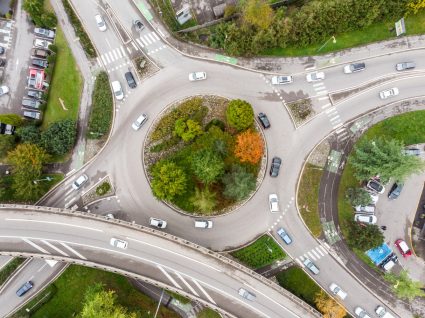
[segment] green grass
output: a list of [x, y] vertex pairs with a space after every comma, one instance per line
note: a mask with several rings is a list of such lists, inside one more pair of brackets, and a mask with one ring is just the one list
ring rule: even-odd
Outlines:
[[[40, 308], [52, 298], [56, 294], [57, 290], [56, 285], [52, 284], [48, 286], [34, 298], [22, 308], [17, 312], [10, 317], [11, 318], [30, 318], [32, 313], [36, 311]], [[29, 312], [25, 309], [30, 309], [30, 311]]]
[[354, 218], [353, 208], [346, 198], [345, 195], [347, 188], [357, 188], [360, 184], [354, 176], [353, 173], [354, 172], [352, 166], [348, 163], [345, 168], [341, 177], [338, 193], [338, 206], [339, 224], [342, 232], [345, 237], [348, 237], [349, 230], [348, 229], [348, 225], [349, 221], [353, 220]]
[[[158, 304], [154, 300], [139, 292], [131, 285], [125, 277], [112, 273], [80, 266], [72, 265], [53, 283], [57, 287], [57, 291], [53, 298], [34, 313], [30, 318], [39, 318], [62, 317], [60, 318], [74, 317], [80, 312], [82, 308], [85, 290], [90, 286], [96, 283], [100, 282], [104, 284], [106, 290], [112, 290], [116, 291], [117, 299], [117, 303], [125, 307], [130, 311], [139, 311], [143, 312], [142, 317], [152, 317], [147, 312], [154, 313]], [[177, 314], [162, 306], [161, 307], [157, 317], [168, 318], [175, 318], [179, 317]]]
[[211, 309], [207, 308], [206, 308], [197, 314], [197, 318], [221, 318], [222, 316], [216, 312]]
[[25, 258], [14, 258], [5, 266], [0, 270], [0, 287], [9, 277], [25, 260]]
[[230, 253], [233, 257], [237, 258], [240, 262], [253, 269], [260, 268], [271, 264], [275, 261], [284, 259], [286, 255], [281, 248], [271, 237], [267, 235], [263, 235], [253, 243], [239, 250]]
[[[395, 31], [390, 33], [389, 29], [394, 27], [394, 20], [390, 21], [377, 23], [361, 30], [358, 30], [335, 35], [336, 39], [336, 43], [334, 44], [331, 39], [324, 48], [320, 50], [320, 54], [324, 54], [358, 46], [365, 45], [374, 42], [396, 38]], [[325, 42], [324, 40], [322, 43], [318, 43], [301, 48], [297, 47], [278, 48], [268, 49], [263, 52], [264, 55], [283, 56], [300, 56], [315, 55], [319, 54], [318, 50]], [[409, 15], [405, 20], [407, 35], [421, 34], [425, 33], [425, 9], [414, 15]]]
[[191, 302], [191, 300], [177, 293], [172, 292], [168, 291], [167, 290], [168, 295], [169, 293], [170, 295], [181, 303], [183, 304], [187, 304]]
[[320, 237], [322, 230], [318, 206], [320, 182], [323, 173], [323, 169], [314, 165], [307, 163], [304, 170], [301, 180], [298, 195], [298, 203], [301, 214], [305, 223], [315, 237]]
[[315, 308], [315, 304], [314, 302], [315, 296], [321, 289], [303, 270], [298, 267], [290, 267], [290, 268], [276, 275], [276, 278], [280, 286], [281, 286], [300, 298]]
[[[46, 129], [50, 123], [69, 118], [76, 120], [78, 120], [78, 114], [80, 99], [82, 88], [82, 79], [74, 58], [68, 44], [60, 27], [58, 26], [56, 30], [56, 37], [55, 44], [57, 45], [58, 49], [52, 80], [50, 83], [49, 96], [46, 109], [43, 116], [42, 129]], [[64, 110], [58, 98], [62, 99], [67, 110]]]

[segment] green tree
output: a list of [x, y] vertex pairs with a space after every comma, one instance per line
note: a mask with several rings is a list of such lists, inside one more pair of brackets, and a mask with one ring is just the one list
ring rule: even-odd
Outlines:
[[256, 183], [256, 179], [254, 175], [250, 173], [243, 167], [238, 165], [234, 165], [231, 172], [223, 176], [222, 180], [225, 187], [223, 194], [227, 197], [236, 200], [242, 200], [248, 196], [251, 192], [255, 190]]
[[206, 188], [202, 190], [198, 188], [195, 189], [195, 194], [190, 200], [194, 207], [195, 207], [201, 212], [209, 212], [213, 211], [216, 205], [216, 193], [212, 192], [210, 189]]
[[41, 137], [41, 144], [46, 151], [54, 155], [63, 155], [67, 153], [73, 146], [75, 142], [76, 134], [76, 122], [71, 119], [66, 119], [56, 122], [52, 123], [46, 130], [42, 132]]
[[398, 276], [391, 273], [387, 273], [384, 278], [392, 284], [392, 289], [397, 296], [403, 299], [412, 300], [416, 297], [425, 297], [425, 292], [420, 288], [424, 288], [423, 282], [413, 281], [409, 276], [407, 270], [402, 270]]
[[373, 202], [372, 201], [371, 196], [365, 189], [361, 188], [348, 188], [346, 192], [346, 197], [352, 206], [356, 206], [361, 205], [363, 206], [368, 205]]
[[29, 125], [18, 128], [16, 133], [19, 137], [21, 142], [23, 143], [38, 144], [40, 143], [41, 137], [40, 131], [38, 127], [34, 125]]
[[425, 0], [410, 0], [407, 5], [408, 7], [409, 12], [413, 12], [411, 13], [416, 14], [420, 11], [419, 10], [425, 9]]
[[37, 26], [47, 28], [54, 28], [57, 24], [57, 19], [54, 13], [45, 11], [44, 6], [44, 0], [25, 0], [23, 4], [24, 9], [31, 17], [31, 18]]
[[264, 0], [246, 0], [243, 6], [242, 15], [243, 21], [248, 24], [252, 25], [264, 30], [268, 28], [271, 24], [273, 20], [273, 11], [268, 2]]
[[350, 163], [355, 169], [354, 176], [360, 181], [366, 180], [373, 176], [379, 175], [384, 184], [392, 178], [402, 181], [406, 179], [409, 175], [423, 171], [424, 167], [424, 162], [419, 158], [415, 156], [408, 156], [404, 155], [403, 150], [404, 146], [403, 143], [395, 139], [387, 140], [380, 138], [372, 140], [363, 140], [356, 145], [354, 149], [354, 154], [351, 158]]
[[178, 119], [175, 123], [175, 127], [174, 132], [175, 135], [180, 137], [185, 141], [187, 142], [192, 140], [203, 133], [202, 128], [199, 123], [191, 119], [186, 120], [182, 119]]
[[254, 120], [254, 114], [252, 106], [248, 102], [238, 99], [229, 102], [226, 111], [226, 118], [229, 125], [235, 128], [240, 131], [245, 129], [249, 127], [253, 124]]
[[187, 182], [187, 178], [186, 174], [183, 169], [173, 162], [165, 160], [161, 160], [152, 166], [152, 183], [151, 183], [153, 194], [159, 199], [172, 201], [176, 195], [183, 194], [186, 190]]
[[40, 197], [45, 192], [41, 186], [40, 183], [34, 183], [33, 181], [41, 177], [43, 163], [48, 160], [49, 156], [44, 149], [32, 144], [19, 144], [14, 150], [9, 152], [7, 158], [8, 162], [13, 165], [13, 188], [15, 191], [15, 196], [23, 200], [34, 200]]
[[22, 117], [18, 116], [20, 115], [12, 114], [0, 114], [0, 122], [6, 124], [12, 125], [15, 126], [21, 126], [23, 123]]
[[384, 237], [381, 231], [377, 225], [372, 225], [350, 221], [348, 228], [349, 230], [349, 234], [347, 238], [347, 242], [350, 247], [358, 249], [362, 251], [366, 251], [377, 247], [383, 244], [384, 240]]
[[16, 143], [16, 139], [14, 135], [0, 135], [0, 158], [4, 158], [7, 154], [10, 151], [15, 147]]
[[224, 172], [224, 163], [218, 154], [208, 149], [202, 149], [192, 154], [192, 168], [195, 174], [200, 180], [206, 184], [209, 184], [217, 180]]

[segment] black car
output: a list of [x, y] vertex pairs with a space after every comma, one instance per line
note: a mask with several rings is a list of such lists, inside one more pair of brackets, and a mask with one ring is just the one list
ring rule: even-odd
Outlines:
[[17, 292], [16, 291], [17, 296], [21, 297], [22, 296], [26, 293], [33, 287], [33, 283], [30, 281], [27, 282], [19, 288]]
[[135, 20], [133, 23], [134, 26], [137, 31], [141, 31], [145, 28], [144, 27], [143, 23], [139, 20]]
[[15, 131], [16, 127], [12, 125], [3, 123], [0, 123], [0, 134], [9, 135], [13, 135]]
[[270, 170], [270, 176], [273, 177], [277, 177], [279, 174], [279, 172], [281, 164], [281, 158], [277, 157], [273, 157]]
[[40, 108], [41, 104], [41, 102], [37, 100], [33, 99], [29, 99], [26, 98], [22, 99], [22, 103], [21, 103], [23, 107], [38, 109]]
[[392, 199], [397, 199], [401, 193], [402, 190], [404, 185], [402, 184], [404, 183], [397, 182], [395, 183], [394, 183], [390, 190], [388, 194], [388, 198], [394, 200]]
[[27, 93], [28, 96], [32, 98], [39, 99], [41, 99], [43, 94], [43, 92], [35, 90], [28, 90]]
[[4, 54], [5, 52], [5, 51], [4, 47], [0, 46], [0, 55]]
[[137, 84], [132, 73], [130, 71], [125, 73], [125, 78], [130, 88], [136, 88], [137, 86]]
[[365, 69], [365, 63], [355, 63], [347, 65], [344, 68], [344, 73], [349, 74], [349, 73], [353, 73], [361, 71]]
[[4, 67], [6, 64], [6, 60], [4, 59], [0, 59], [0, 67]]
[[38, 66], [36, 67], [44, 68], [48, 67], [48, 62], [46, 60], [38, 59], [32, 59], [31, 62], [33, 66]]
[[270, 126], [271, 126], [267, 116], [263, 113], [262, 112], [258, 114], [258, 118], [261, 124], [264, 128], [265, 129], [270, 128]]

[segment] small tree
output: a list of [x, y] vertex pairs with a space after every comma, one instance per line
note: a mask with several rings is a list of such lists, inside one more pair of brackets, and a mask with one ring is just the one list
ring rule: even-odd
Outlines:
[[247, 0], [244, 5], [242, 14], [243, 20], [246, 24], [252, 25], [264, 30], [268, 28], [271, 24], [273, 20], [273, 11], [268, 2], [264, 0]]
[[420, 10], [425, 9], [425, 0], [410, 0], [407, 5], [408, 7], [409, 12], [412, 12], [413, 14], [417, 14]]
[[252, 107], [248, 102], [238, 99], [229, 102], [226, 111], [226, 119], [230, 126], [240, 131], [245, 129], [249, 127], [253, 124], [254, 120], [254, 113]]
[[235, 149], [234, 152], [236, 157], [242, 162], [246, 162], [252, 164], [257, 164], [260, 160], [263, 155], [264, 150], [263, 141], [259, 133], [249, 130], [241, 133], [237, 136]]
[[8, 152], [12, 150], [15, 147], [16, 143], [16, 139], [14, 135], [0, 135], [0, 158], [2, 158], [6, 156]]
[[41, 137], [40, 131], [38, 127], [34, 125], [26, 125], [28, 126], [24, 126], [17, 129], [17, 133], [16, 133], [19, 137], [22, 143], [27, 143], [34, 144], [36, 145], [40, 143]]
[[57, 155], [63, 155], [67, 153], [73, 146], [75, 142], [76, 134], [76, 122], [71, 119], [67, 119], [53, 123], [41, 134], [41, 144], [50, 154]]
[[173, 162], [165, 160], [161, 160], [152, 166], [152, 183], [151, 183], [153, 194], [159, 199], [172, 201], [176, 195], [184, 193], [186, 190], [187, 182], [187, 178], [186, 174], [183, 169], [178, 166]]
[[251, 192], [255, 190], [256, 183], [256, 179], [254, 175], [250, 173], [243, 167], [238, 165], [234, 165], [231, 172], [223, 176], [222, 180], [225, 186], [225, 189], [223, 193], [225, 196], [234, 200], [241, 200], [247, 197]]
[[208, 189], [208, 188], [201, 190], [198, 188], [195, 189], [195, 194], [190, 200], [193, 205], [194, 206], [201, 212], [209, 212], [213, 211], [216, 205], [216, 194]]
[[192, 140], [197, 136], [201, 135], [203, 133], [202, 128], [199, 123], [191, 119], [186, 120], [182, 119], [178, 119], [175, 124], [174, 134], [180, 137], [185, 141], [187, 142]]
[[0, 114], [0, 122], [6, 124], [12, 125], [15, 126], [21, 126], [23, 123], [22, 117], [18, 116], [20, 115], [12, 114]]
[[361, 205], [363, 206], [368, 205], [372, 202], [371, 195], [365, 189], [361, 188], [348, 188], [346, 192], [346, 197], [349, 201], [352, 206], [356, 206]]
[[421, 289], [424, 287], [423, 282], [413, 281], [409, 276], [407, 270], [401, 270], [399, 277], [391, 273], [386, 273], [385, 278], [392, 284], [392, 289], [398, 297], [412, 301], [416, 297], [425, 297], [425, 292]]
[[346, 314], [346, 313], [345, 309], [332, 298], [327, 295], [323, 290], [320, 290], [315, 296], [315, 301], [314, 299], [317, 309], [319, 310], [323, 313], [323, 317], [326, 318], [344, 318]]
[[377, 225], [370, 225], [362, 223], [358, 223], [350, 220], [349, 227], [349, 234], [347, 240], [348, 245], [353, 248], [356, 248], [362, 251], [366, 251], [377, 247], [383, 244], [384, 240], [384, 237], [381, 231]]

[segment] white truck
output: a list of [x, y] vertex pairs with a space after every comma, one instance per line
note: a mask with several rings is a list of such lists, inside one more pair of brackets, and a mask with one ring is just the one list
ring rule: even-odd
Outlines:
[[387, 312], [385, 308], [382, 306], [378, 306], [375, 310], [376, 314], [381, 318], [395, 318], [391, 313]]

